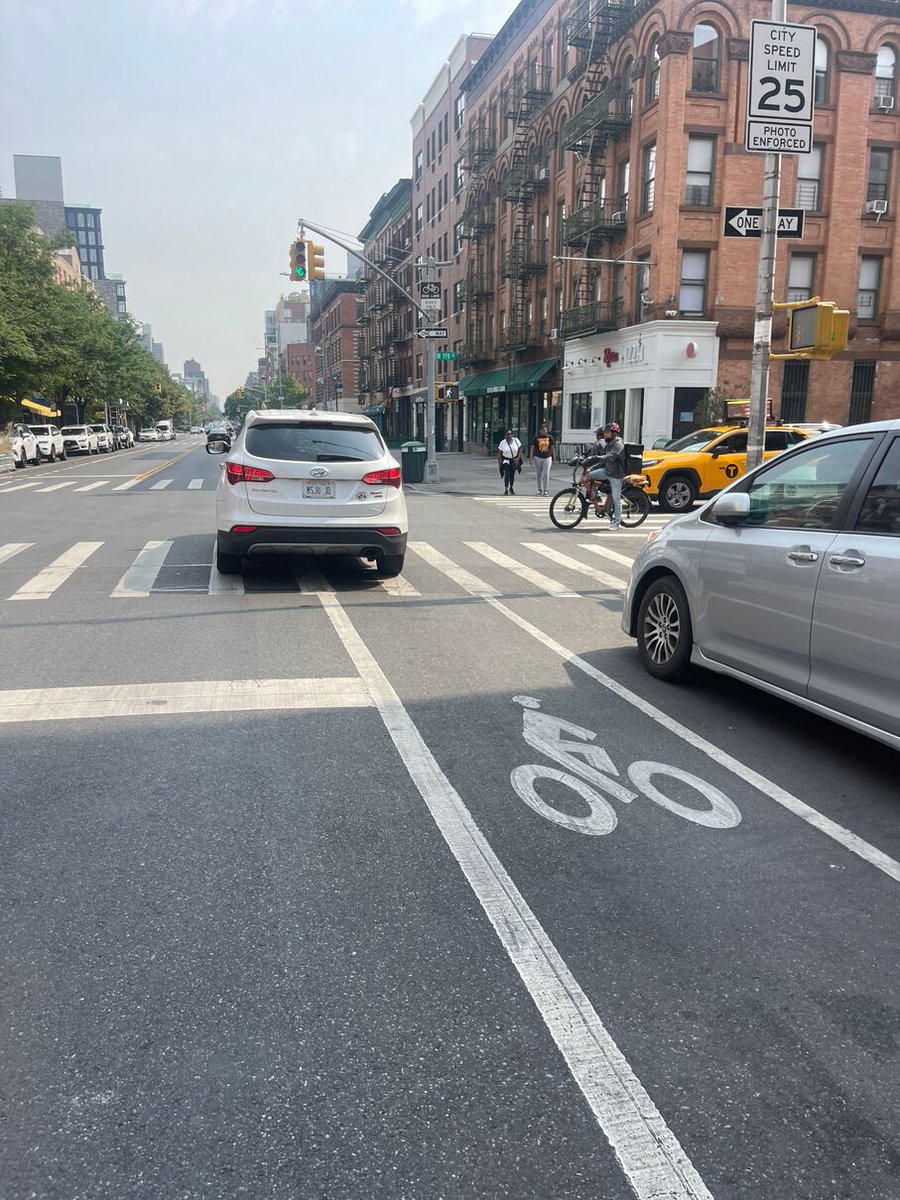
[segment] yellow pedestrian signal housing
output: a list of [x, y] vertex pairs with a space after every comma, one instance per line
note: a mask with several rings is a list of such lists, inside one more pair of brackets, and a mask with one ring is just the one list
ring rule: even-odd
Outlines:
[[460, 399], [460, 388], [458, 384], [435, 384], [435, 401], [455, 401]]
[[307, 242], [298, 239], [292, 243], [290, 251], [290, 278], [297, 280], [304, 281], [308, 278], [307, 269]]
[[769, 356], [774, 359], [807, 359], [828, 360], [848, 346], [850, 311], [838, 309], [833, 302], [821, 301], [817, 296], [806, 302], [773, 305], [773, 309], [784, 309], [788, 310], [787, 343], [787, 353]]
[[307, 259], [306, 257], [308, 272], [307, 278], [311, 280], [321, 280], [325, 278], [324, 247], [309, 240], [306, 244]]

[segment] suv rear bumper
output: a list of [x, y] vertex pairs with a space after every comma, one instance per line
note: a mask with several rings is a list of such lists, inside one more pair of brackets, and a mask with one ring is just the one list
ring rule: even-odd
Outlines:
[[219, 530], [217, 536], [219, 550], [225, 554], [245, 556], [265, 553], [325, 555], [332, 554], [361, 556], [372, 555], [404, 555], [406, 548], [408, 533], [385, 534], [373, 529], [354, 527], [333, 527], [318, 529], [270, 526], [259, 528], [251, 533], [235, 533]]

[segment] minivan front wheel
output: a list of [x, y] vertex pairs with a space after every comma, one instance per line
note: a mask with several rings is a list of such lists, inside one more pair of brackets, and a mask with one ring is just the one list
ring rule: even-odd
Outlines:
[[691, 618], [686, 595], [679, 581], [673, 576], [665, 576], [654, 581], [643, 596], [639, 610], [637, 624], [637, 643], [643, 665], [650, 674], [661, 680], [674, 681], [684, 677], [689, 668], [693, 641]]

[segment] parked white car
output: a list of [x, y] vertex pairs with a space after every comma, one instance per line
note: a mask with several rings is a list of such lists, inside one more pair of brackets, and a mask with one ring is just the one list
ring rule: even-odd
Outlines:
[[61, 431], [67, 454], [92, 454], [99, 453], [99, 448], [97, 436], [89, 426], [83, 425], [64, 426]]
[[159, 436], [156, 429], [147, 428], [139, 430], [138, 441], [143, 442], [155, 442], [159, 441]]
[[40, 462], [40, 452], [37, 438], [28, 426], [19, 424], [13, 427], [11, 438], [13, 462], [16, 468], [23, 468], [30, 462], [36, 464]]
[[58, 458], [65, 461], [67, 455], [62, 434], [58, 427], [49, 423], [48, 425], [32, 425], [28, 427], [37, 439], [40, 456], [49, 462], [53, 462]]
[[115, 436], [110, 427], [104, 423], [93, 423], [88, 427], [97, 435], [98, 447], [101, 453], [109, 453], [117, 448]]

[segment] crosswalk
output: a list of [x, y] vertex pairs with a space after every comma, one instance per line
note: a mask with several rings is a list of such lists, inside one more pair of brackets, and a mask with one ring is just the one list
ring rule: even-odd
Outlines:
[[405, 601], [457, 591], [473, 596], [544, 597], [568, 601], [604, 593], [621, 595], [637, 545], [612, 547], [607, 540], [554, 533], [543, 540], [532, 537], [517, 541], [459, 540], [439, 545], [412, 539], [402, 576], [383, 580], [372, 565], [351, 559], [325, 560], [287, 557], [249, 560], [242, 574], [222, 575], [214, 568], [215, 542], [209, 535], [154, 539], [130, 550], [104, 541], [77, 541], [68, 546], [35, 542], [0, 543], [0, 601], [41, 603], [65, 596], [72, 588], [95, 599], [104, 596], [119, 602], [171, 595], [242, 596], [265, 592], [370, 590], [392, 600]]
[[217, 483], [216, 479], [195, 478], [190, 480], [177, 480], [173, 478], [154, 478], [112, 476], [105, 478], [87, 481], [82, 477], [60, 480], [48, 472], [42, 472], [40, 478], [21, 482], [19, 475], [0, 477], [0, 500], [4, 495], [20, 492], [29, 492], [33, 495], [43, 495], [64, 492], [70, 495], [85, 493], [97, 494], [126, 492], [136, 489], [142, 492], [156, 492], [171, 488], [174, 492], [191, 491], [214, 491]]
[[[537, 496], [478, 496], [470, 498], [480, 505], [489, 507], [493, 512], [503, 510], [528, 517], [540, 518], [550, 524], [549, 511], [550, 498]], [[630, 529], [623, 527], [619, 530], [611, 530], [607, 518], [596, 518], [591, 512], [578, 528], [587, 533], [609, 533], [615, 536], [629, 537], [636, 536], [643, 538], [648, 532], [664, 528], [675, 517], [652, 509], [646, 519], [640, 526]]]

